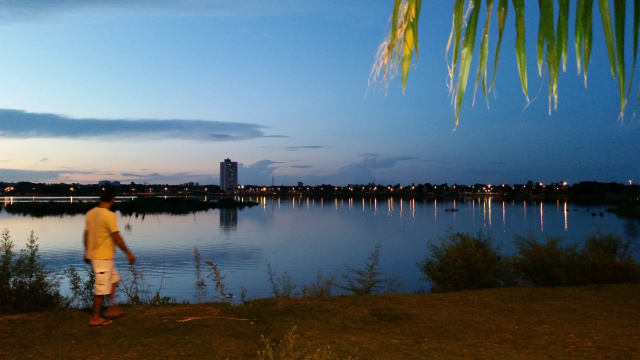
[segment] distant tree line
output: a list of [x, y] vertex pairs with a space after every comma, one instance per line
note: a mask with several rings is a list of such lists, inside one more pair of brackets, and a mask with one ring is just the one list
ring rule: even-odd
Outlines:
[[[640, 197], [640, 185], [609, 182], [586, 181], [573, 184], [558, 182], [546, 184], [539, 182], [528, 181], [524, 184], [484, 184], [478, 183], [471, 185], [447, 184], [434, 184], [386, 185], [370, 183], [366, 184], [350, 184], [346, 186], [336, 186], [328, 184], [305, 186], [300, 183], [296, 186], [274, 186], [244, 185], [239, 187], [235, 193], [253, 195], [282, 195], [325, 197], [379, 196], [426, 197], [440, 196], [455, 197], [474, 195], [486, 195], [503, 197], [526, 198], [563, 197], [576, 199], [595, 200], [626, 200]], [[97, 196], [100, 188], [98, 184], [59, 183], [51, 184], [24, 182], [0, 182], [0, 194], [4, 196]], [[197, 183], [190, 183], [178, 185], [158, 184], [139, 184], [133, 182], [115, 187], [119, 195], [195, 195], [220, 194], [221, 190], [219, 185], [201, 185]]]

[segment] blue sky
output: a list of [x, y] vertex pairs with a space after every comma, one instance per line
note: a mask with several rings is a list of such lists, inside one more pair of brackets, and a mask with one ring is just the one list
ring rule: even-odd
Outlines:
[[[308, 1], [291, 0], [204, 1], [151, 0], [31, 1], [1, 1], [0, 7], [0, 181], [68, 182], [89, 183], [107, 180], [178, 184], [191, 181], [209, 185], [219, 183], [219, 162], [228, 157], [239, 163], [240, 183], [262, 185], [323, 184], [380, 183], [384, 184], [441, 183], [457, 184], [598, 181], [640, 181], [640, 131], [637, 118], [632, 119], [640, 71], [635, 74], [631, 100], [623, 122], [618, 121], [619, 105], [617, 82], [611, 76], [598, 13], [594, 18], [594, 42], [587, 89], [577, 71], [571, 34], [566, 72], [560, 74], [558, 110], [549, 115], [546, 75], [540, 77], [534, 60], [537, 31], [537, 2], [527, 2], [527, 34], [529, 89], [532, 101], [529, 105], [521, 91], [514, 54], [513, 10], [509, 14], [499, 62], [496, 96], [490, 95], [488, 109], [480, 91], [473, 106], [473, 82], [469, 86], [457, 129], [447, 87], [447, 42], [451, 25], [451, 1], [424, 1], [420, 24], [420, 56], [413, 64], [404, 96], [398, 77], [387, 87], [368, 83], [377, 48], [386, 35], [393, 0]], [[490, 38], [491, 59], [497, 36], [495, 17]]]

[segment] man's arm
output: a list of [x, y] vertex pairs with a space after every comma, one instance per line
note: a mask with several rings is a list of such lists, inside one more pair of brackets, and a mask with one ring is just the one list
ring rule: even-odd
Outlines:
[[111, 235], [116, 245], [125, 253], [130, 264], [134, 263], [136, 259], [135, 257], [130, 251], [126, 245], [123, 238], [118, 234], [120, 233], [116, 231], [116, 232], [111, 233]]

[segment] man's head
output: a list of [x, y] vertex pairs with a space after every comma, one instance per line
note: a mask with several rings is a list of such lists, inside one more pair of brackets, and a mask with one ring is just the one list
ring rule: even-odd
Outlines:
[[100, 191], [100, 201], [103, 202], [111, 202], [114, 200], [115, 196], [115, 191], [113, 188], [107, 187], [103, 187]]

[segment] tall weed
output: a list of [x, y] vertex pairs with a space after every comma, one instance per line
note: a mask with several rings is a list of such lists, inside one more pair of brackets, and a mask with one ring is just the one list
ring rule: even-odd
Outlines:
[[[294, 334], [296, 328], [294, 325], [291, 330], [279, 341], [275, 343], [261, 335], [261, 341], [264, 349], [258, 352], [258, 359], [261, 360], [338, 360], [341, 359], [334, 354], [330, 347], [319, 348], [314, 350], [307, 348], [298, 346], [296, 342], [297, 335]], [[354, 360], [358, 357], [352, 357], [350, 356], [344, 360]]]
[[227, 288], [225, 282], [226, 275], [222, 275], [218, 265], [210, 261], [205, 261], [211, 271], [209, 276], [216, 284], [215, 288], [218, 292], [221, 300], [225, 301], [233, 298], [233, 294], [229, 292]]
[[194, 253], [195, 271], [196, 281], [194, 285], [195, 294], [194, 295], [194, 300], [198, 303], [202, 302], [206, 300], [207, 286], [203, 277], [202, 274], [201, 256], [199, 252], [195, 246], [194, 249]]
[[295, 291], [297, 285], [293, 281], [287, 271], [284, 272], [278, 277], [276, 270], [273, 269], [269, 261], [266, 261], [267, 268], [268, 280], [271, 285], [274, 296], [279, 297], [293, 297], [298, 295]]
[[338, 286], [342, 289], [350, 292], [355, 295], [367, 295], [385, 292], [396, 292], [401, 286], [396, 276], [385, 277], [379, 266], [381, 246], [380, 243], [375, 245], [374, 249], [369, 255], [366, 263], [364, 269], [357, 269], [345, 264], [345, 271], [341, 274], [346, 284]]

